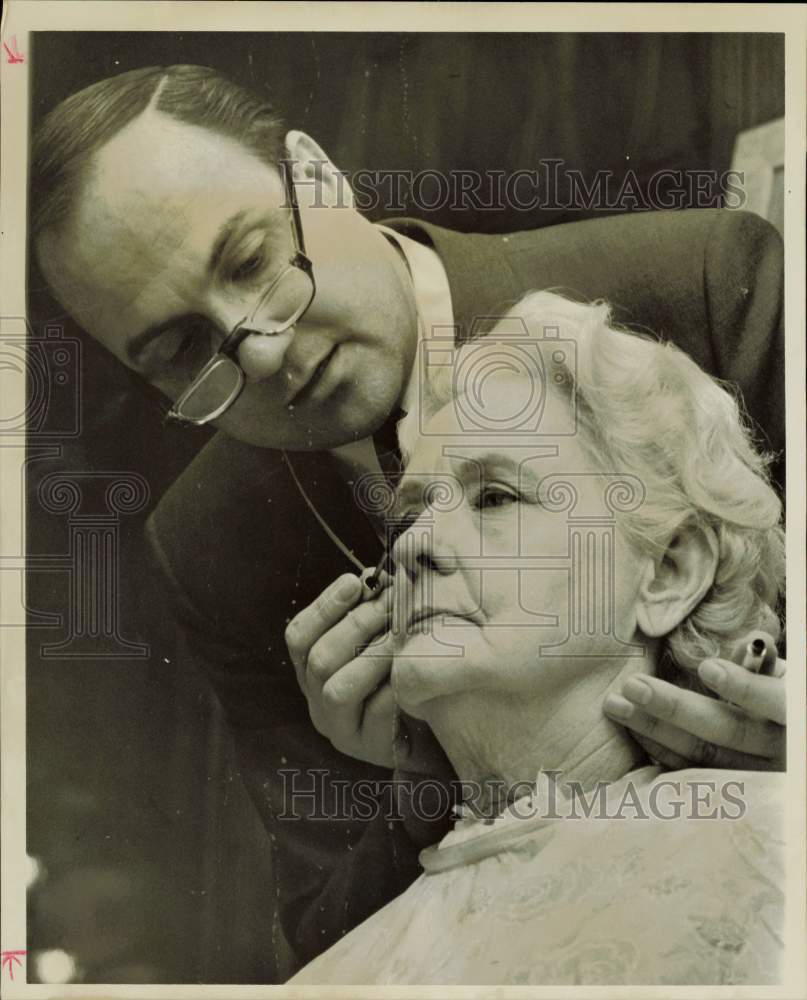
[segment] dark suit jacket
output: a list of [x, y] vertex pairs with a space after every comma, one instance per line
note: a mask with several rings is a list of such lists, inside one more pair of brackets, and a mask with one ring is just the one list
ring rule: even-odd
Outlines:
[[[340, 755], [312, 726], [282, 639], [285, 625], [336, 576], [352, 568], [324, 534], [302, 501], [280, 453], [244, 445], [219, 435], [209, 443], [164, 496], [147, 526], [152, 549], [171, 591], [186, 643], [188, 660], [205, 671], [219, 697], [236, 739], [245, 781], [274, 844], [281, 920], [289, 942], [306, 961], [401, 891], [420, 873], [416, 855], [422, 842], [401, 819], [389, 819], [383, 796], [378, 816], [368, 820], [315, 819], [316, 813], [348, 813], [359, 779], [388, 780], [390, 773]], [[459, 338], [467, 336], [475, 317], [500, 314], [531, 290], [551, 288], [585, 300], [603, 298], [613, 304], [618, 322], [644, 327], [678, 344], [708, 371], [737, 385], [769, 448], [784, 448], [781, 243], [774, 229], [756, 216], [719, 209], [620, 216], [501, 236], [462, 235], [401, 219], [396, 228], [435, 247], [447, 270]], [[376, 562], [379, 549], [374, 529], [352, 506], [351, 494], [326, 454], [294, 454], [295, 468], [324, 513], [367, 565]], [[292, 789], [316, 789], [316, 797], [289, 798]], [[267, 887], [267, 906], [274, 905], [273, 887]], [[340, 781], [347, 783], [346, 799], [340, 799]], [[327, 774], [308, 774], [306, 769], [327, 769]]]

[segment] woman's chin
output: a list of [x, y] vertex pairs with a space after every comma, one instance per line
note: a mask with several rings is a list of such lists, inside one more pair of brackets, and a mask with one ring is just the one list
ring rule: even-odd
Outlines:
[[440, 643], [433, 635], [415, 635], [408, 638], [394, 657], [390, 678], [396, 700], [401, 709], [416, 718], [425, 718], [428, 711], [426, 704], [436, 699], [467, 692], [471, 678], [466, 650], [461, 645]]

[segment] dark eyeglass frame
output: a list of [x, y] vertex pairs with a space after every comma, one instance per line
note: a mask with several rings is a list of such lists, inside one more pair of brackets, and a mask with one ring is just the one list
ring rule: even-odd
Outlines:
[[[234, 326], [233, 330], [227, 335], [215, 353], [174, 403], [167, 415], [171, 419], [200, 426], [218, 418], [236, 402], [246, 383], [246, 376], [238, 360], [238, 350], [243, 341], [250, 335], [273, 337], [284, 333], [296, 324], [310, 307], [316, 293], [316, 285], [312, 262], [306, 254], [302, 225], [290, 165], [284, 160], [280, 160], [280, 166], [287, 202], [291, 210], [291, 223], [294, 251], [286, 266], [261, 295], [253, 310]], [[294, 314], [275, 329], [269, 330], [255, 329], [253, 325], [256, 316], [271, 298], [275, 290], [289, 272], [297, 268], [307, 275], [310, 286], [310, 293], [305, 303]], [[222, 362], [225, 358], [237, 368], [238, 379], [237, 385], [226, 401], [206, 416], [199, 418], [191, 417], [182, 413], [182, 406], [195, 394], [211, 372]]]

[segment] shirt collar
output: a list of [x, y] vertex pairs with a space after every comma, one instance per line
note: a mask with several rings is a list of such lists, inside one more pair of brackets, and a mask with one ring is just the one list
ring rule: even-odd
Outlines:
[[419, 360], [421, 342], [432, 337], [453, 338], [454, 317], [449, 283], [442, 261], [435, 250], [383, 225], [376, 226], [401, 251], [413, 284], [418, 324], [418, 350], [408, 382], [402, 397], [401, 409], [408, 413], [416, 403], [419, 386]]
[[[438, 336], [443, 338], [450, 337], [453, 342], [454, 320], [450, 287], [443, 263], [434, 249], [379, 223], [377, 227], [401, 253], [412, 281], [418, 325], [418, 347], [408, 381], [401, 399], [401, 409], [408, 413], [417, 403], [419, 388], [421, 342], [426, 338]], [[332, 449], [334, 455], [346, 469], [350, 468], [354, 471], [364, 469], [376, 469], [377, 463], [371, 439], [368, 438]]]

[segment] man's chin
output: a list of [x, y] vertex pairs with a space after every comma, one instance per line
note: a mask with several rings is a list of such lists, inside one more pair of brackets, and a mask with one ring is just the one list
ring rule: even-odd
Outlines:
[[329, 429], [313, 430], [310, 434], [300, 435], [280, 444], [269, 445], [291, 452], [328, 451], [347, 446], [371, 436], [372, 430], [359, 430], [353, 431], [337, 430]]
[[216, 423], [216, 428], [233, 438], [248, 445], [292, 452], [323, 451], [338, 448], [370, 436], [374, 428], [371, 422], [362, 421], [355, 426], [342, 424], [337, 418], [329, 420], [321, 420], [314, 417], [308, 421], [301, 417], [292, 421], [286, 420], [283, 427], [278, 429], [276, 421], [273, 427], [271, 417], [263, 421], [238, 422], [222, 420]]
[[371, 437], [384, 423], [395, 402], [356, 400], [345, 400], [342, 406], [334, 405], [320, 412], [318, 408], [309, 414], [299, 413], [288, 428], [288, 434], [283, 435], [289, 441], [279, 446], [291, 451], [302, 450], [327, 450], [342, 447]]

